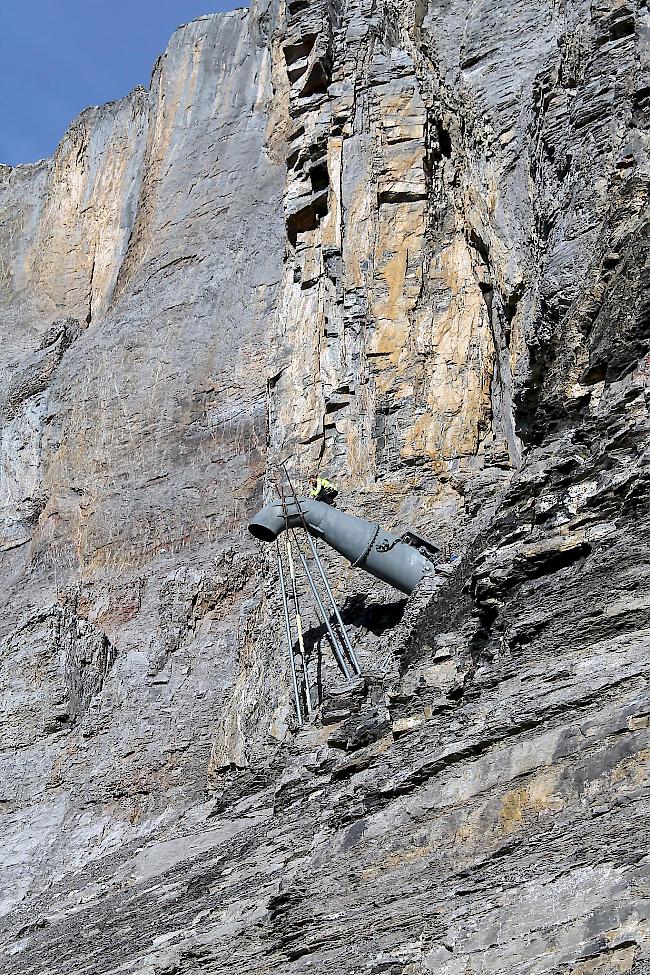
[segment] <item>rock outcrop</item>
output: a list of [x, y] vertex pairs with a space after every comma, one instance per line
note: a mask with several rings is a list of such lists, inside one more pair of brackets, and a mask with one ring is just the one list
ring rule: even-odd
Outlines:
[[[0, 171], [0, 436], [0, 546], [4, 595], [0, 633], [3, 733], [0, 769], [3, 971], [26, 973], [330, 972], [403, 975], [489, 973], [583, 975], [650, 972], [647, 896], [648, 650], [650, 646], [648, 110], [650, 14], [642, 0], [433, 2], [406, 0], [259, 0], [251, 10], [202, 18], [178, 30], [154, 69], [150, 90], [80, 115], [50, 161]], [[300, 487], [316, 467], [339, 483], [342, 507], [393, 530], [408, 525], [434, 538], [442, 550], [436, 577], [408, 600], [324, 551], [332, 584], [363, 668], [359, 680], [342, 680], [307, 596], [304, 617], [315, 712], [302, 728], [295, 721], [274, 560], [245, 531], [246, 518], [283, 483], [281, 460]]]

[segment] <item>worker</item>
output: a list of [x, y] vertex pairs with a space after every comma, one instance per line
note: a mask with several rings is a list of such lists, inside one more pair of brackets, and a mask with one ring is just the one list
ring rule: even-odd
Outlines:
[[323, 502], [327, 504], [333, 505], [338, 493], [338, 491], [332, 483], [319, 475], [315, 475], [310, 479], [311, 487], [310, 496], [315, 500]]

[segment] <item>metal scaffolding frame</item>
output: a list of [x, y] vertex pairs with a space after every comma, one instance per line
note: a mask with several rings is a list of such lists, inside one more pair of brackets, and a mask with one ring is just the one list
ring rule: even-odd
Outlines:
[[[283, 471], [289, 488], [289, 494], [281, 487], [276, 484], [285, 519], [289, 524], [288, 501], [297, 508], [309, 547], [310, 552], [331, 609], [329, 613], [319, 591], [312, 571], [295, 529], [291, 529], [286, 538], [286, 557], [290, 582], [290, 601], [280, 543], [276, 541], [278, 572], [292, 687], [297, 720], [300, 727], [304, 723], [303, 700], [306, 707], [307, 719], [313, 713], [313, 707], [304, 637], [296, 568], [293, 552], [294, 547], [313, 598], [314, 609], [324, 627], [337, 664], [346, 681], [361, 673], [359, 662], [345, 627], [323, 564], [303, 517], [298, 498], [285, 465], [281, 464], [279, 468]], [[296, 647], [301, 660], [302, 679], [299, 680], [296, 662]], [[296, 637], [294, 642], [291, 621], [290, 602], [293, 602], [293, 620]]]

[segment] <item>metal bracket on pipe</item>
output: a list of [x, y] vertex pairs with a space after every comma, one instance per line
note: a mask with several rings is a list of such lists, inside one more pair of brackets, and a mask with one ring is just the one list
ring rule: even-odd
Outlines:
[[433, 542], [411, 529], [408, 529], [398, 538], [391, 542], [385, 541], [376, 546], [376, 550], [381, 553], [387, 552], [393, 549], [397, 544], [401, 543], [409, 545], [416, 549], [425, 557], [432, 561], [432, 556], [439, 554], [440, 550]]

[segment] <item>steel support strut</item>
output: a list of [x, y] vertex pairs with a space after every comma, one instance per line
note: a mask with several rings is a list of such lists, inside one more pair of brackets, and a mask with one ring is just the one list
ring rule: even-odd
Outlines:
[[[288, 483], [304, 529], [311, 553], [316, 564], [336, 620], [354, 671], [358, 676], [361, 671], [356, 655], [350, 641], [336, 602], [315, 544], [308, 530], [296, 491], [293, 485], [286, 466], [282, 463], [282, 468]], [[301, 552], [301, 556], [306, 573], [309, 571]], [[323, 603], [319, 600], [321, 608]]]
[[[345, 678], [349, 680], [351, 675], [344, 658], [344, 654], [337, 637], [332, 627], [308, 566], [299, 545], [294, 531], [292, 531], [297, 550], [300, 556], [304, 571], [313, 594], [318, 614], [325, 626], [331, 643], [334, 656]], [[278, 489], [286, 524], [288, 525], [289, 518], [286, 500], [283, 490]], [[308, 682], [306, 682], [308, 701], [310, 696]], [[303, 666], [306, 674], [305, 660], [303, 656]], [[294, 487], [289, 482], [291, 491]]]
[[351, 675], [344, 658], [340, 644], [332, 627], [325, 608], [320, 597], [303, 553], [296, 539], [296, 546], [304, 570], [311, 588], [319, 614], [326, 628], [332, 647], [335, 658], [345, 678], [349, 680]]
[[291, 544], [289, 538], [286, 538], [286, 545], [292, 588], [293, 598], [295, 610], [295, 618], [298, 641], [302, 664], [303, 676], [305, 687], [305, 693], [308, 717], [312, 712], [312, 707], [309, 680], [304, 642], [299, 600]]
[[303, 718], [298, 685], [292, 639], [284, 572], [279, 543], [276, 541], [279, 580], [283, 606], [287, 647], [289, 656], [291, 677], [297, 717], [299, 725], [303, 725]]

